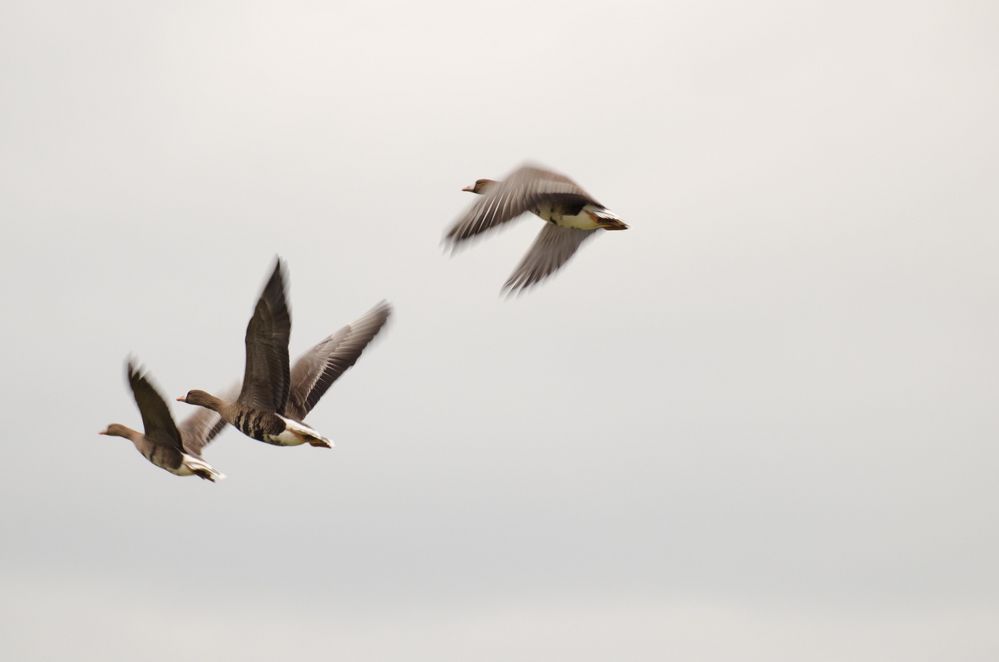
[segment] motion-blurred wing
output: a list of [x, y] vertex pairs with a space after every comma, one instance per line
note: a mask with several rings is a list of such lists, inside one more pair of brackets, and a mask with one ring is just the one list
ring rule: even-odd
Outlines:
[[253, 315], [248, 324], [245, 337], [246, 361], [242, 388], [238, 400], [242, 404], [261, 410], [283, 413], [288, 399], [290, 383], [288, 346], [290, 335], [291, 321], [287, 303], [283, 264], [279, 259], [271, 276], [259, 298]]
[[383, 301], [359, 319], [334, 333], [316, 345], [297, 360], [291, 371], [291, 392], [287, 409], [288, 414], [302, 421], [334, 382], [347, 370], [356, 363], [366, 347], [375, 337], [386, 323], [391, 313], [390, 305]]
[[596, 234], [596, 230], [584, 230], [563, 227], [552, 224], [546, 224], [537, 237], [531, 248], [504, 286], [505, 291], [518, 292], [530, 287], [545, 279], [567, 262], [586, 239]]

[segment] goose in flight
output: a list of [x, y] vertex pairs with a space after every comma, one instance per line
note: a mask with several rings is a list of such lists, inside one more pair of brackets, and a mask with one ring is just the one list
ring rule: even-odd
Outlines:
[[122, 437], [130, 440], [141, 454], [151, 463], [179, 476], [195, 475], [210, 481], [220, 480], [226, 477], [201, 458], [202, 449], [225, 427], [225, 422], [216, 413], [206, 409], [195, 412], [177, 426], [166, 402], [144, 373], [129, 360], [127, 364], [127, 378], [142, 418], [144, 433], [117, 423], [110, 424], [98, 434]]
[[462, 190], [482, 195], [447, 232], [445, 239], [452, 247], [528, 212], [532, 213], [546, 222], [532, 246], [502, 289], [509, 292], [520, 292], [546, 279], [570, 259], [585, 240], [595, 235], [597, 230], [628, 230], [624, 221], [597, 201], [568, 177], [536, 166], [525, 165], [512, 172], [505, 180], [480, 179]]
[[306, 443], [318, 447], [332, 448], [334, 443], [302, 421], [335, 380], [357, 361], [364, 349], [386, 322], [391, 312], [390, 306], [383, 301], [358, 321], [341, 329], [316, 345], [297, 361], [293, 369], [289, 368], [288, 346], [291, 322], [287, 304], [283, 262], [278, 260], [272, 274], [259, 298], [245, 334], [246, 362], [241, 389], [236, 400], [222, 399], [201, 390], [192, 390], [177, 400], [216, 411], [222, 419], [250, 437], [273, 445], [294, 446]]

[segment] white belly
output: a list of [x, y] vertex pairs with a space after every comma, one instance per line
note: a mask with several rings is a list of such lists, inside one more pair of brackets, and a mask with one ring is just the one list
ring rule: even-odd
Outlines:
[[304, 443], [312, 443], [313, 440], [319, 440], [326, 441], [332, 448], [332, 444], [316, 431], [308, 426], [287, 418], [281, 417], [287, 427], [278, 435], [267, 435], [272, 443], [284, 446], [293, 446], [300, 445]]
[[587, 205], [582, 209], [578, 215], [572, 216], [563, 215], [558, 219], [556, 219], [556, 223], [561, 226], [585, 230], [593, 230], [600, 227], [588, 212], [589, 206]]
[[283, 446], [296, 446], [305, 443], [305, 438], [300, 435], [294, 433], [290, 428], [287, 428], [278, 435], [268, 435], [268, 438], [272, 443]]
[[593, 207], [589, 205], [584, 206], [577, 215], [563, 215], [549, 205], [546, 205], [539, 208], [536, 212], [538, 216], [545, 220], [550, 222], [554, 221], [559, 226], [585, 230], [593, 230], [600, 227], [588, 211]]

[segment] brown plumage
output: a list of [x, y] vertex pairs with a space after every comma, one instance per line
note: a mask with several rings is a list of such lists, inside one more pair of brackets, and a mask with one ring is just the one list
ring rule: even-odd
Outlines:
[[377, 335], [391, 315], [391, 306], [383, 300], [356, 321], [343, 327], [315, 345], [297, 360], [291, 370], [291, 387], [287, 412], [302, 421], [335, 381], [356, 363], [367, 346]]
[[132, 362], [128, 360], [126, 371], [128, 380], [143, 421], [144, 433], [116, 423], [110, 425], [99, 434], [123, 437], [132, 441], [138, 451], [152, 463], [179, 476], [195, 475], [212, 482], [225, 477], [201, 458], [202, 449], [223, 429], [225, 422], [214, 412], [207, 410], [197, 411], [183, 421], [179, 427], [175, 423], [166, 402], [149, 380]]
[[482, 178], [463, 190], [482, 195], [446, 234], [445, 241], [454, 246], [505, 223], [529, 211], [548, 222], [503, 288], [509, 291], [519, 292], [544, 280], [566, 263], [586, 239], [594, 235], [594, 230], [624, 230], [629, 226], [566, 176], [536, 166], [526, 165], [517, 169], [501, 182]]
[[365, 347], [375, 336], [390, 316], [390, 306], [383, 302], [354, 324], [345, 327], [319, 343], [297, 361], [293, 369], [289, 369], [288, 344], [291, 323], [287, 305], [283, 263], [279, 260], [258, 301], [246, 331], [246, 363], [242, 387], [236, 401], [228, 401], [199, 390], [193, 390], [178, 400], [217, 411], [224, 420], [252, 438], [276, 445], [298, 445], [303, 443], [330, 448], [332, 442], [304, 423], [305, 417], [335, 380], [356, 362]]

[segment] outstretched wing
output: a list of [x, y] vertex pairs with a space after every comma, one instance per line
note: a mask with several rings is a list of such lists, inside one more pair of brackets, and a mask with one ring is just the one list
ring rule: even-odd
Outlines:
[[446, 235], [445, 240], [454, 245], [508, 221], [544, 203], [556, 203], [568, 206], [582, 206], [588, 203], [599, 204], [580, 187], [566, 176], [534, 166], [527, 165], [519, 168], [509, 175], [505, 180], [494, 185], [473, 204], [462, 218], [455, 223]]
[[283, 263], [278, 258], [273, 272], [258, 300], [254, 313], [248, 324], [245, 337], [246, 357], [244, 376], [238, 402], [256, 409], [283, 413], [288, 398], [290, 381], [288, 345], [290, 336], [291, 322], [287, 302]]
[[286, 413], [302, 421], [334, 382], [347, 370], [356, 363], [366, 347], [375, 337], [386, 323], [391, 313], [391, 306], [383, 300], [358, 320], [340, 329], [316, 345], [297, 360], [291, 371], [291, 391]]
[[147, 378], [146, 374], [129, 360], [127, 364], [127, 377], [136, 403], [140, 411], [143, 423], [145, 437], [151, 442], [178, 450], [183, 452], [180, 434], [174, 422], [167, 403]]
[[532, 246], [517, 268], [505, 284], [504, 289], [511, 292], [519, 292], [542, 281], [556, 271], [571, 258], [586, 239], [596, 234], [596, 230], [583, 230], [559, 226], [547, 223], [540, 232]]

